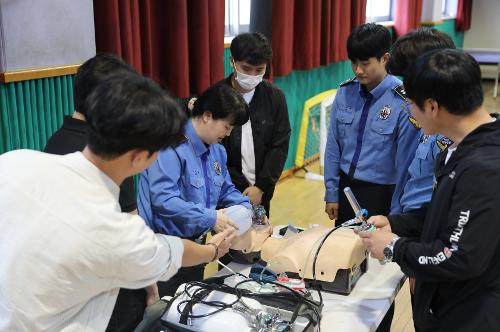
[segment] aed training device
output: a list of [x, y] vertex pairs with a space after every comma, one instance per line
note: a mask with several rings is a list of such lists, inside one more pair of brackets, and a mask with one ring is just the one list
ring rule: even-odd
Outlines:
[[269, 224], [253, 223], [249, 230], [235, 239], [229, 254], [236, 263], [253, 263], [261, 261], [267, 264], [267, 268], [278, 274], [285, 272], [288, 278], [303, 280], [305, 287], [343, 294], [349, 294], [360, 277], [367, 270], [368, 254], [359, 236], [353, 232], [353, 227], [365, 231], [374, 231], [375, 227], [366, 222], [368, 212], [360, 206], [351, 189], [347, 187], [344, 192], [354, 211], [356, 217], [334, 228], [318, 226], [303, 230], [290, 225], [277, 230], [272, 236], [272, 229]]
[[160, 321], [167, 331], [176, 332], [181, 331], [252, 332], [256, 331], [267, 332], [311, 332], [316, 331], [320, 323], [322, 305], [313, 299], [308, 291], [297, 291], [276, 282], [260, 282], [238, 274], [226, 276], [210, 278], [202, 282], [192, 282], [181, 285], [178, 289], [174, 297], [166, 297], [162, 299], [168, 302], [167, 308]]
[[[321, 226], [317, 226], [287, 237], [269, 237], [262, 246], [261, 259], [267, 263], [268, 268], [278, 274], [285, 273], [289, 277], [304, 280], [306, 287], [320, 289], [326, 291], [344, 294], [349, 294], [360, 277], [367, 269], [367, 253], [359, 236], [354, 233], [352, 229], [343, 227], [337, 229], [324, 239], [334, 229]], [[320, 249], [320, 243], [325, 239]], [[313, 265], [316, 272], [313, 274]]]

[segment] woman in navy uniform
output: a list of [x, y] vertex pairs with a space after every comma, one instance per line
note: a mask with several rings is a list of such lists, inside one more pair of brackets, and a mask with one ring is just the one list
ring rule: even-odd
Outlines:
[[[230, 134], [234, 126], [238, 126], [247, 122], [249, 117], [246, 103], [240, 95], [228, 86], [220, 85], [207, 89], [194, 103], [192, 117], [187, 123], [185, 129], [186, 140], [177, 147], [160, 151], [157, 161], [140, 175], [138, 202], [139, 213], [155, 232], [203, 242], [205, 234], [211, 230], [218, 232], [230, 227], [238, 228], [235, 223], [220, 210], [215, 207], [227, 207], [235, 205], [242, 205], [251, 210], [249, 199], [236, 189], [231, 180], [226, 164], [227, 157], [224, 147], [219, 143]], [[167, 282], [158, 284], [160, 296], [173, 295], [180, 284], [195, 280], [203, 280], [204, 264], [189, 268], [181, 268], [177, 274]]]

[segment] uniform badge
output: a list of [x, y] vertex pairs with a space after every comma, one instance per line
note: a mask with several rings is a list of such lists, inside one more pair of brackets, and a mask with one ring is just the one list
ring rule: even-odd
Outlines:
[[445, 137], [442, 138], [436, 141], [437, 144], [441, 151], [443, 151], [447, 148], [453, 144], [453, 142], [449, 139]]
[[382, 109], [379, 114], [380, 119], [385, 120], [390, 116], [391, 112], [391, 110], [389, 106], [387, 105], [385, 105]]
[[421, 136], [420, 141], [421, 144], [426, 144], [431, 135], [425, 135], [425, 134]]
[[215, 171], [217, 175], [221, 175], [222, 172], [221, 167], [218, 161], [214, 161], [213, 166]]

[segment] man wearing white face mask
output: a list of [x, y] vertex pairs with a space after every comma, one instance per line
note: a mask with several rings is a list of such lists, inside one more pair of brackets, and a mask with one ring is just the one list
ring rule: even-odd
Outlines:
[[270, 202], [277, 182], [282, 172], [287, 156], [289, 141], [291, 132], [286, 101], [283, 93], [275, 86], [263, 79], [266, 69], [272, 58], [272, 50], [268, 39], [260, 33], [245, 33], [239, 35], [232, 40], [231, 47], [231, 64], [234, 70], [232, 74], [218, 84], [227, 84], [231, 86], [242, 95], [249, 106], [250, 121], [240, 127], [235, 127], [230, 136], [224, 139], [223, 143], [227, 151], [227, 164], [233, 184], [248, 197], [253, 205], [263, 205], [269, 217]]

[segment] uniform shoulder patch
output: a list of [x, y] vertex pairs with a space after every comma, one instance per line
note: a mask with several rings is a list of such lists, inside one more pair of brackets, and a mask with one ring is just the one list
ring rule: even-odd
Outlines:
[[393, 89], [393, 90], [396, 94], [400, 96], [402, 99], [406, 101], [406, 92], [403, 85], [401, 84], [397, 86]]
[[417, 129], [421, 129], [421, 127], [416, 120], [417, 119], [415, 119], [410, 115], [412, 114], [408, 114], [408, 118], [409, 122], [413, 125], [413, 127]]
[[353, 77], [345, 81], [340, 84], [340, 87], [342, 87], [351, 83], [355, 81], [354, 80], [357, 78], [355, 77]]
[[443, 151], [453, 144], [453, 141], [452, 141], [446, 137], [442, 137], [436, 141], [436, 145], [437, 144], [441, 151]]

